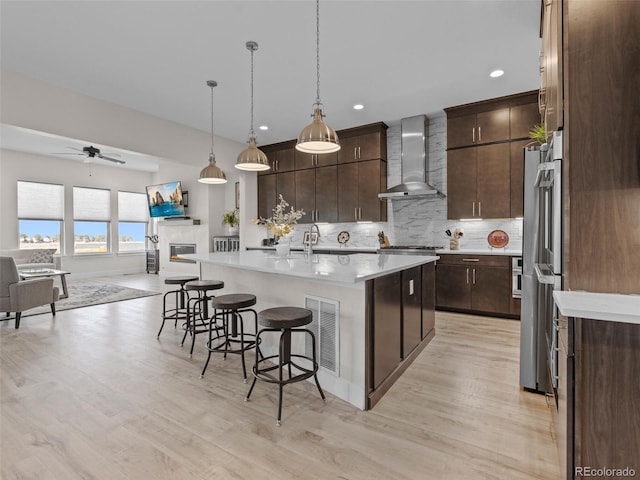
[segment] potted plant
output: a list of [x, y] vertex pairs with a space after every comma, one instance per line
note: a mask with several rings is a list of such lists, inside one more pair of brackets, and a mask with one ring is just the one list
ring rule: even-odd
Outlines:
[[[534, 141], [538, 142], [541, 145], [547, 142], [545, 128], [544, 124], [537, 124], [532, 127], [528, 133], [528, 137]], [[530, 145], [534, 143], [532, 142]]]
[[228, 225], [228, 229], [229, 235], [238, 235], [239, 231], [239, 220], [240, 222], [239, 213], [239, 209], [233, 209], [224, 213], [222, 221], [223, 224]]

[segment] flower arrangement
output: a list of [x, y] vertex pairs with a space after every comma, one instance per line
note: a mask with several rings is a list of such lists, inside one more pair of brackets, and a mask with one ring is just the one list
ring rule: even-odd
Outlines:
[[[298, 220], [302, 218], [305, 213], [303, 209], [296, 210], [285, 200], [281, 194], [279, 196], [279, 202], [273, 210], [273, 216], [268, 218], [259, 217], [258, 219], [253, 220], [253, 224], [265, 226], [268, 230], [272, 232], [275, 237], [282, 237], [292, 232]], [[290, 206], [289, 210], [286, 209]]]

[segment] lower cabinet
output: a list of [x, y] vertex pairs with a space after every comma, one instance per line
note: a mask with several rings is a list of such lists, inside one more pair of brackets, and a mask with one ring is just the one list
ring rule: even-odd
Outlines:
[[437, 264], [436, 299], [436, 306], [440, 309], [463, 311], [469, 311], [506, 316], [518, 316], [512, 312], [511, 291], [511, 272], [509, 256], [474, 255], [453, 254], [449, 255], [443, 254]]
[[402, 358], [406, 358], [418, 345], [422, 338], [422, 330], [421, 325], [422, 309], [421, 266], [402, 271]]
[[368, 401], [367, 408], [372, 408], [375, 404], [416, 357], [435, 335], [435, 263], [430, 263], [366, 281], [368, 311], [367, 316], [367, 371], [366, 378]]

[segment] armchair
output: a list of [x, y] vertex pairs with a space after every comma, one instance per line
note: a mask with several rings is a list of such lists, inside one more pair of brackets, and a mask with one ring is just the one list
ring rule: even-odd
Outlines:
[[12, 257], [8, 257], [0, 256], [0, 312], [15, 313], [15, 328], [18, 329], [20, 324], [21, 314], [24, 311], [41, 305], [50, 304], [52, 313], [55, 316], [55, 303], [59, 297], [59, 289], [53, 286], [53, 278], [38, 278], [21, 281], [18, 272], [15, 261]]

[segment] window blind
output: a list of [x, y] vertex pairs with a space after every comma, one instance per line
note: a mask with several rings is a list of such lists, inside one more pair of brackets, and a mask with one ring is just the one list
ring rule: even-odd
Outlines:
[[110, 194], [110, 190], [99, 189], [95, 188], [73, 187], [73, 209], [75, 221], [96, 221], [111, 222]]
[[118, 191], [118, 219], [122, 222], [139, 222], [144, 223], [148, 222], [149, 216], [147, 198], [146, 194], [129, 192]]
[[17, 196], [18, 218], [23, 219], [46, 220], [63, 220], [64, 214], [64, 185], [21, 181], [17, 181]]

